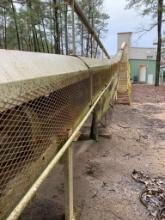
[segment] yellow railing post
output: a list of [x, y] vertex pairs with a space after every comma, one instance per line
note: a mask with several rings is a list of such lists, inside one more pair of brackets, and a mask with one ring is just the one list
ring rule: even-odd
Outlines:
[[73, 195], [73, 150], [72, 143], [69, 148], [67, 150], [65, 154], [65, 186], [65, 220], [75, 220], [74, 215], [74, 205], [73, 200], [74, 202]]

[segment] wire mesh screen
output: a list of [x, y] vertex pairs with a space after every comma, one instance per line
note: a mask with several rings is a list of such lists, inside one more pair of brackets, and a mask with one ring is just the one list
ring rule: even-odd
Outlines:
[[109, 109], [110, 108], [110, 104], [112, 105], [116, 99], [117, 90], [118, 82], [118, 75], [116, 71], [116, 74], [111, 77], [111, 83], [108, 88], [106, 92], [103, 95], [98, 103], [96, 107], [96, 112], [95, 110], [96, 116], [96, 121], [97, 123], [101, 122], [101, 121]]
[[[7, 110], [0, 113], [0, 189], [0, 198], [1, 218], [3, 218], [6, 210], [18, 200], [24, 191], [28, 186], [41, 171], [45, 167], [47, 163], [58, 150], [59, 147], [67, 140], [68, 136], [69, 130], [74, 128], [83, 115], [83, 113], [90, 103], [90, 81], [89, 77], [75, 83], [68, 85], [61, 89], [56, 90], [45, 96], [40, 97]], [[11, 102], [14, 102], [12, 96], [7, 98], [6, 105]]]
[[[44, 169], [68, 138], [70, 131], [74, 129], [79, 122], [90, 107], [91, 103], [97, 96], [117, 72], [117, 66], [110, 69], [109, 66], [101, 68], [97, 68], [91, 71], [90, 70], [82, 71], [76, 74], [69, 74], [60, 78], [60, 79], [51, 78], [51, 80], [44, 79], [37, 81], [31, 85], [31, 81], [23, 82], [23, 87], [19, 90], [12, 90], [13, 84], [7, 86], [0, 85], [1, 96], [0, 97], [0, 219], [4, 219], [37, 177]], [[20, 86], [20, 81], [18, 84], [14, 85], [15, 88]], [[113, 88], [111, 86], [109, 92]]]
[[107, 83], [109, 82], [112, 76], [112, 72], [111, 72], [109, 67], [102, 67], [104, 68], [99, 68], [95, 70], [94, 68], [93, 73], [93, 86], [92, 90], [93, 92], [93, 96], [95, 96], [99, 93], [97, 92], [100, 92], [102, 88], [103, 89], [106, 84]]

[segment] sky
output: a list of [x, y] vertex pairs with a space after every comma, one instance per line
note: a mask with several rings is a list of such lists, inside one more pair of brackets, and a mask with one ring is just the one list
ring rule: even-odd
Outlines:
[[146, 16], [144, 17], [140, 15], [140, 11], [138, 11], [134, 9], [128, 9], [130, 10], [125, 9], [126, 4], [126, 0], [104, 0], [104, 11], [110, 15], [109, 30], [106, 36], [103, 40], [104, 44], [110, 55], [114, 55], [117, 51], [117, 33], [120, 32], [132, 32], [134, 33], [132, 39], [132, 46], [141, 47], [153, 47], [153, 43], [156, 39], [156, 30], [153, 30], [149, 32], [147, 32], [141, 37], [139, 37], [143, 34], [138, 31], [142, 30], [144, 26], [145, 27], [152, 23], [152, 19], [151, 18]]

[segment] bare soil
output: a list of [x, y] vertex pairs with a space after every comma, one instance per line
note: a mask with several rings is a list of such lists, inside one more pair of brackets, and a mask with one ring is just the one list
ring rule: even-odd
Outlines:
[[[109, 112], [107, 129], [110, 130], [112, 136], [111, 139], [100, 137], [98, 142], [90, 140], [75, 143], [74, 166], [74, 185], [75, 209], [77, 220], [147, 220], [154, 219], [148, 213], [146, 209], [140, 202], [139, 195], [144, 186], [137, 183], [131, 178], [131, 174], [134, 169], [142, 171], [151, 176], [165, 176], [165, 87], [154, 88], [154, 86], [138, 85], [133, 85], [133, 101], [131, 106], [123, 105], [115, 105], [112, 117]], [[59, 220], [64, 219], [63, 215], [64, 211], [64, 187], [63, 166], [59, 165], [51, 174], [44, 183], [33, 200], [19, 219], [23, 220]]]

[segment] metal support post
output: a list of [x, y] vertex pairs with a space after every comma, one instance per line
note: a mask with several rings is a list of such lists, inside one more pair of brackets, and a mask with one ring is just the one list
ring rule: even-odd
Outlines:
[[75, 220], [74, 215], [73, 198], [73, 150], [72, 143], [69, 148], [67, 150], [65, 154], [65, 220]]
[[98, 131], [97, 118], [97, 114], [96, 109], [94, 109], [92, 119], [92, 123], [91, 127], [90, 138], [96, 141], [98, 141]]

